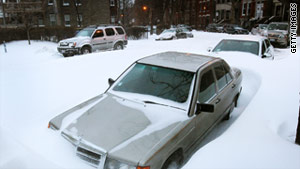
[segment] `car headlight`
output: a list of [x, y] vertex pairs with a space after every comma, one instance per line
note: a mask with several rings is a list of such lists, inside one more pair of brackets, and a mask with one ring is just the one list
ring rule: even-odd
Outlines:
[[69, 45], [69, 47], [75, 47], [76, 46], [76, 42], [71, 42], [67, 45]]
[[106, 158], [104, 169], [136, 169], [136, 167], [135, 166], [131, 166], [129, 165], [118, 161], [110, 158]]

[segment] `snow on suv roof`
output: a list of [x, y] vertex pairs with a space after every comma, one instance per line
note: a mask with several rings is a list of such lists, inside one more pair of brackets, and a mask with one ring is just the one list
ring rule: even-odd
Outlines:
[[195, 54], [186, 53], [174, 52], [163, 52], [165, 53], [160, 53], [149, 56], [141, 59], [136, 62], [146, 64], [158, 66], [182, 70], [192, 72], [196, 72], [200, 67], [209, 62], [218, 59], [210, 56], [207, 56]]

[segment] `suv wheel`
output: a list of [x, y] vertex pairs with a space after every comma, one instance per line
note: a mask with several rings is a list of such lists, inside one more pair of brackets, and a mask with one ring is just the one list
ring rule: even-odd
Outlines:
[[162, 168], [163, 169], [177, 169], [181, 168], [181, 163], [182, 165], [183, 157], [178, 153], [176, 153], [174, 154], [168, 158], [166, 162], [164, 164]]
[[85, 46], [81, 49], [81, 53], [83, 54], [87, 54], [92, 52], [91, 51], [89, 47]]
[[123, 50], [124, 47], [123, 47], [122, 43], [118, 43], [114, 45], [114, 50]]

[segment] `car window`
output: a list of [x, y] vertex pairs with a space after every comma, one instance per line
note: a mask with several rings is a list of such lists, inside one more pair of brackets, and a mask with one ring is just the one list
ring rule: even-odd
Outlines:
[[111, 28], [106, 28], [105, 31], [106, 32], [106, 36], [111, 36], [115, 35], [115, 33], [113, 29]]
[[208, 101], [216, 95], [216, 86], [215, 81], [212, 70], [210, 70], [208, 71], [202, 75], [200, 83], [200, 90], [197, 101], [200, 103], [204, 103]]
[[229, 40], [223, 39], [213, 50], [213, 52], [231, 51], [237, 51], [251, 53], [257, 55], [259, 54], [259, 43], [254, 41], [238, 40]]
[[123, 29], [119, 27], [118, 27], [116, 28], [115, 28], [119, 35], [123, 35], [124, 33]]
[[103, 37], [104, 35], [103, 30], [101, 29], [97, 30], [96, 30], [93, 36], [93, 38]]
[[225, 71], [227, 84], [231, 82], [233, 78], [232, 77], [230, 73], [230, 69], [229, 65], [228, 65], [225, 63], [223, 63], [224, 69]]
[[267, 47], [268, 49], [270, 45], [270, 44], [269, 40], [265, 39], [267, 40], [264, 40]]
[[220, 91], [221, 90], [227, 85], [226, 74], [224, 69], [222, 65], [222, 64], [219, 65], [214, 67], [215, 72], [217, 80], [217, 84]]
[[264, 43], [262, 43], [262, 53], [261, 53], [263, 56], [266, 51], [266, 48]]

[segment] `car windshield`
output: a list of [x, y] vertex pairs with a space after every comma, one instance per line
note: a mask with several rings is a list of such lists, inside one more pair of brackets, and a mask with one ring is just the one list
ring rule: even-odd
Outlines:
[[84, 29], [80, 31], [76, 34], [76, 37], [86, 36], [91, 37], [91, 36], [95, 29], [87, 28], [85, 29]]
[[251, 53], [257, 55], [259, 54], [259, 43], [257, 42], [252, 41], [234, 40], [222, 40], [213, 50], [213, 52], [229, 51], [233, 51], [246, 52]]
[[259, 25], [260, 30], [261, 29], [265, 29], [268, 25], [264, 24], [263, 25]]
[[268, 30], [286, 30], [287, 32], [288, 28], [288, 25], [286, 24], [271, 24], [268, 26]]
[[188, 98], [194, 75], [194, 73], [185, 71], [148, 65], [136, 63], [133, 67], [124, 77], [115, 84], [112, 90], [115, 91], [131, 93], [147, 95], [153, 96], [177, 102], [182, 103], [186, 102]]
[[162, 34], [167, 33], [171, 33], [175, 32], [175, 29], [167, 29], [163, 31]]

